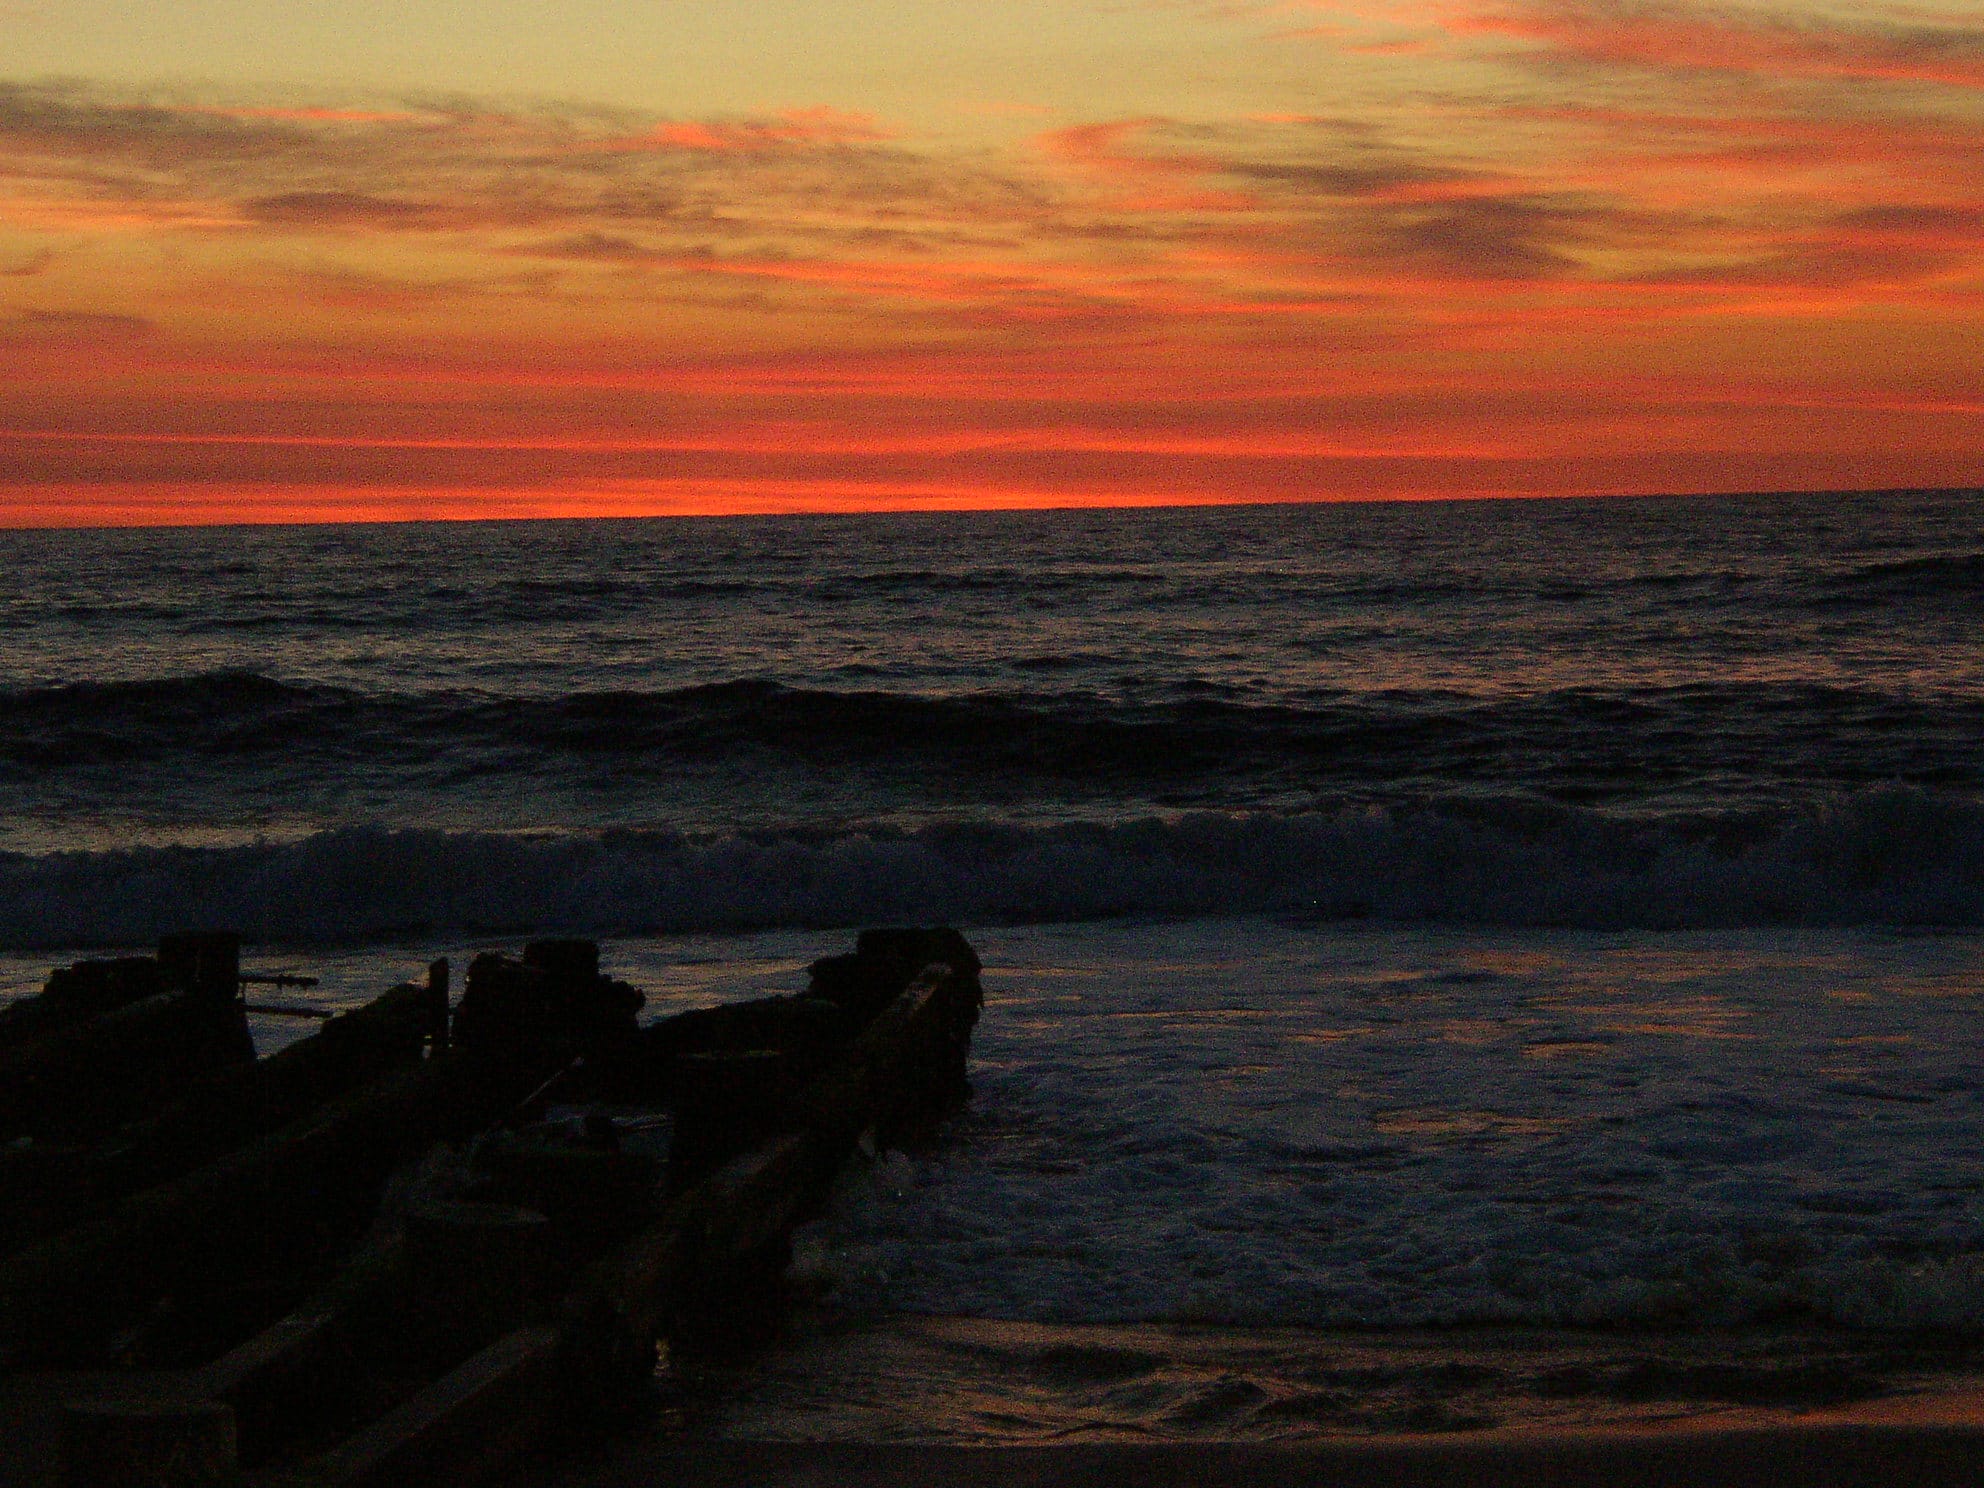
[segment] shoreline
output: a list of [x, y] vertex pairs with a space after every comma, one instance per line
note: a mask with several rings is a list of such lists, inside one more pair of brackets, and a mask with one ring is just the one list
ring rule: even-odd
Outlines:
[[[1970, 1488], [1984, 1479], [1984, 1369], [1960, 1343], [1915, 1343], [1917, 1370], [1877, 1368], [1909, 1353], [1909, 1342], [1836, 1330], [1744, 1328], [1641, 1333], [1577, 1330], [1381, 1330], [1368, 1334], [1189, 1327], [1064, 1327], [898, 1316], [840, 1337], [803, 1339], [758, 1364], [759, 1382], [708, 1378], [707, 1392], [740, 1391], [744, 1408], [719, 1400], [698, 1420], [693, 1406], [654, 1411], [640, 1433], [601, 1443], [594, 1454], [514, 1472], [499, 1488], [902, 1488], [929, 1482], [988, 1488], [1141, 1488], [1160, 1485], [1364, 1488], [1585, 1488]], [[1314, 1420], [1298, 1438], [1239, 1437], [1232, 1422], [1201, 1421], [1205, 1436], [1094, 1425], [1086, 1439], [969, 1439], [976, 1419], [1033, 1408], [1044, 1428], [1038, 1362], [1092, 1366], [1099, 1388], [1074, 1407], [1150, 1386], [1108, 1374], [1112, 1352], [1157, 1351], [1166, 1339], [1187, 1344], [1152, 1370], [1179, 1379], [1182, 1360], [1230, 1397], [1244, 1388], [1230, 1368], [1251, 1348], [1334, 1366], [1353, 1404], [1369, 1412], [1388, 1391], [1373, 1361], [1388, 1357], [1419, 1378], [1425, 1398], [1445, 1401], [1450, 1418], [1386, 1430], [1331, 1429]], [[1678, 1371], [1689, 1358], [1769, 1386], [1764, 1360], [1819, 1371], [1857, 1354], [1870, 1365], [1863, 1386], [1885, 1392], [1850, 1401], [1693, 1399], [1560, 1402], [1578, 1414], [1465, 1424], [1468, 1391], [1480, 1391], [1483, 1358], [1502, 1360], [1504, 1404], [1537, 1377], [1561, 1377], [1570, 1360], [1659, 1361]], [[862, 1418], [863, 1399], [926, 1414], [923, 1433], [887, 1439], [881, 1417]], [[785, 1389], [799, 1375], [818, 1385], [817, 1397]], [[1013, 1352], [1018, 1335], [1031, 1335], [1036, 1353], [1024, 1359]]]
[[[1278, 1444], [1228, 1441], [1074, 1442], [1057, 1445], [969, 1445], [935, 1442], [714, 1440], [663, 1430], [657, 1414], [644, 1431], [612, 1436], [558, 1458], [525, 1462], [480, 1481], [488, 1488], [910, 1488], [937, 1483], [963, 1488], [1297, 1488], [1813, 1488], [1971, 1488], [1984, 1479], [1984, 1374], [1949, 1387], [1815, 1410], [1724, 1409], [1635, 1424], [1573, 1428], [1520, 1425], [1471, 1430], [1349, 1435]], [[49, 1488], [55, 1481], [54, 1424], [64, 1403], [129, 1394], [129, 1380], [111, 1371], [66, 1371], [13, 1376], [0, 1385], [0, 1488]], [[247, 1488], [266, 1481], [259, 1472], [242, 1479]]]
[[521, 1473], [501, 1480], [501, 1488], [809, 1488], [901, 1488], [928, 1483], [984, 1488], [1130, 1488], [1155, 1482], [1174, 1488], [1467, 1488], [1711, 1488], [1972, 1488], [1984, 1475], [1984, 1392], [1974, 1387], [1950, 1395], [1766, 1422], [1746, 1420], [1566, 1432], [1513, 1429], [1446, 1437], [1373, 1437], [1281, 1447], [1240, 1444], [1088, 1444], [1047, 1447], [906, 1446], [885, 1444], [650, 1441], [630, 1446], [604, 1461]]
[[1512, 1430], [1566, 1432], [1754, 1420], [1766, 1422], [1975, 1390], [1984, 1398], [1984, 1349], [1957, 1336], [1857, 1330], [1811, 1323], [1615, 1329], [1510, 1324], [1446, 1328], [1320, 1329], [1193, 1323], [1046, 1323], [909, 1313], [837, 1318], [830, 1309], [760, 1358], [664, 1376], [662, 1413], [689, 1439], [992, 1447], [1125, 1443], [1296, 1445], [1397, 1435], [1422, 1440]]

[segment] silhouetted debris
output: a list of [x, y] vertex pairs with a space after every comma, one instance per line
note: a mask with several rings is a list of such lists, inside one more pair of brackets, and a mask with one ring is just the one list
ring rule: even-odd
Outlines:
[[47, 991], [21, 1005], [20, 1037], [0, 1043], [0, 1139], [93, 1139], [154, 1111], [188, 1085], [228, 1066], [252, 1064], [255, 1053], [238, 992], [238, 938], [227, 935], [167, 936], [156, 959], [81, 963], [51, 976]]
[[469, 968], [462, 998], [453, 1015], [452, 1042], [482, 1056], [513, 1057], [524, 1052], [562, 1064], [589, 1054], [610, 1061], [634, 1040], [645, 997], [633, 987], [598, 974], [596, 948], [589, 942], [562, 940], [532, 942], [518, 961], [493, 952], [477, 956]]
[[88, 960], [51, 972], [43, 992], [0, 1010], [0, 1049], [10, 1048], [164, 992], [167, 985], [156, 957], [130, 957], [105, 960]]
[[152, 1116], [125, 1125], [109, 1140], [87, 1146], [42, 1142], [0, 1152], [0, 1250], [82, 1220], [124, 1196], [164, 1183], [307, 1115], [340, 1096], [418, 1063], [434, 1027], [434, 1003], [438, 991], [445, 1015], [445, 962], [441, 983], [403, 984], [363, 1007], [328, 1019], [318, 1033], [258, 1062], [233, 1063], [183, 1083], [176, 1098]]
[[861, 1143], [909, 1139], [933, 1129], [965, 1096], [965, 1054], [981, 1004], [977, 956], [953, 930], [866, 931], [853, 954], [816, 962], [805, 993], [689, 1012], [639, 1028], [642, 993], [601, 973], [594, 943], [560, 938], [474, 959], [450, 1018], [446, 961], [260, 1063], [253, 1061], [242, 1006], [238, 939], [217, 933], [167, 937], [156, 957], [78, 963], [0, 1021], [0, 1133], [21, 1137], [0, 1151], [0, 1368], [122, 1364], [151, 1406], [70, 1423], [67, 1470], [127, 1482], [175, 1432], [222, 1473], [303, 1465], [319, 1484], [454, 1482], [596, 1424], [651, 1371], [657, 1337], [681, 1352], [727, 1352], [775, 1337], [782, 1323], [789, 1238]]

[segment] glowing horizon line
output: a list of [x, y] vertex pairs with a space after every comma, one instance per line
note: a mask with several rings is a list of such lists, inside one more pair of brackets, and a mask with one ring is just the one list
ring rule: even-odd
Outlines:
[[0, 429], [0, 440], [48, 443], [98, 443], [149, 446], [246, 447], [557, 454], [700, 453], [846, 456], [1033, 452], [1173, 455], [1215, 458], [1418, 459], [1489, 460], [1522, 458], [1520, 451], [1490, 444], [1459, 444], [1439, 449], [1271, 439], [1255, 441], [1209, 437], [1096, 437], [1077, 430], [1030, 429], [1016, 434], [952, 433], [858, 441], [715, 438], [558, 439], [323, 435], [32, 430]]

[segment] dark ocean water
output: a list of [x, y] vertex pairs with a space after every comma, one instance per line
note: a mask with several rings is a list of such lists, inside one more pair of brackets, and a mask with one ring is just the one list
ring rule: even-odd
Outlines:
[[[1127, 1431], [1246, 1437], [1286, 1432], [1278, 1401], [1318, 1405], [1307, 1341], [1023, 1337], [1011, 1328], [1807, 1323], [1984, 1335], [1984, 1080], [1974, 1055], [1984, 941], [1984, 496], [1918, 495], [0, 535], [0, 998], [34, 989], [53, 960], [198, 924], [243, 930], [259, 968], [308, 970], [326, 1007], [362, 1002], [439, 954], [460, 960], [537, 928], [599, 934], [608, 966], [648, 992], [650, 1013], [804, 985], [805, 963], [848, 944], [848, 925], [943, 918], [965, 927], [988, 967], [968, 1107], [936, 1150], [855, 1165], [794, 1259], [835, 1310], [991, 1319], [990, 1333], [866, 1335], [764, 1408], [804, 1433], [855, 1376], [924, 1382], [910, 1415], [1012, 1440], [1127, 1411]], [[1518, 1415], [1543, 1363], [1500, 1359]], [[1107, 1381], [1051, 1371], [1069, 1352], [1105, 1358]], [[1632, 1343], [1604, 1369], [1670, 1368]], [[958, 1358], [1017, 1360], [989, 1385]]]
[[1531, 924], [1694, 925], [1984, 922], [1984, 495], [1724, 498], [708, 520], [0, 533], [0, 947], [135, 941], [184, 922], [229, 921], [262, 936], [339, 938], [555, 923], [604, 931], [842, 924], [909, 915], [984, 921], [1246, 912]]

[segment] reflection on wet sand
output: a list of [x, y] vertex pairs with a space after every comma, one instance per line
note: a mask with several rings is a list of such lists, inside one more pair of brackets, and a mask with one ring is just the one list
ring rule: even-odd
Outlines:
[[1362, 1435], [1467, 1432], [1496, 1427], [1648, 1426], [1761, 1412], [1786, 1419], [1803, 1412], [1883, 1397], [1984, 1384], [1984, 1345], [1794, 1329], [1587, 1332], [1506, 1328], [1361, 1332], [1139, 1325], [1056, 1325], [899, 1314], [853, 1330], [826, 1329], [741, 1372], [675, 1380], [678, 1428], [691, 1437], [735, 1440], [942, 1443], [988, 1446], [1111, 1441], [1292, 1443]]

